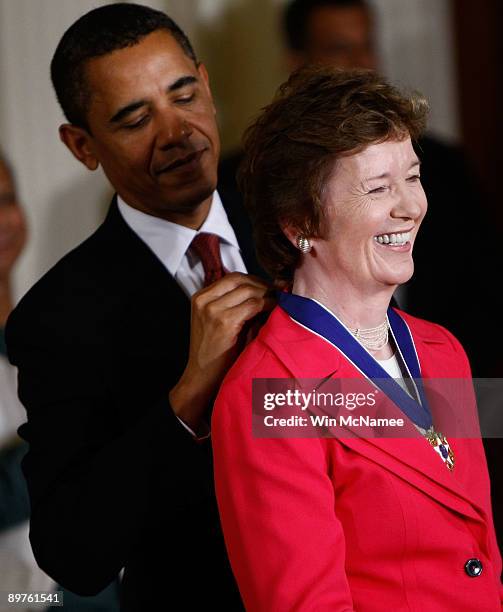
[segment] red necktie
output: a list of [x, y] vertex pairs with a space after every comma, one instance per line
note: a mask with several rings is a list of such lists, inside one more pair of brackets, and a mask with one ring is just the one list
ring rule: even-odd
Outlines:
[[204, 269], [205, 277], [203, 286], [206, 287], [224, 276], [227, 272], [222, 263], [220, 252], [220, 241], [218, 236], [209, 233], [201, 232], [195, 236], [190, 246], [193, 251], [198, 255], [201, 260]]

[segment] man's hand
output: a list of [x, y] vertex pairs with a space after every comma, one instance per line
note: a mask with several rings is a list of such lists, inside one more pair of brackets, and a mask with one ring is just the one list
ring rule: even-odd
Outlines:
[[243, 346], [239, 339], [245, 323], [261, 312], [270, 310], [275, 304], [270, 286], [257, 277], [236, 272], [227, 275], [218, 281], [194, 294], [192, 298], [191, 329], [189, 360], [180, 380], [170, 393], [170, 402], [174, 413], [195, 431], [198, 429], [202, 415], [218, 389], [225, 374], [236, 358]]

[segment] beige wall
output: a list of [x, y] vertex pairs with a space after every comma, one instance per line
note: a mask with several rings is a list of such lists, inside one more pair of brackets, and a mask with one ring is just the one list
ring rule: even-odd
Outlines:
[[[99, 0], [0, 0], [0, 147], [6, 151], [16, 169], [21, 195], [27, 210], [31, 231], [30, 243], [17, 270], [16, 293], [20, 295], [67, 251], [89, 235], [103, 216], [111, 191], [100, 173], [89, 173], [74, 160], [58, 140], [57, 128], [62, 119], [49, 82], [49, 62], [57, 42], [65, 29], [79, 16], [91, 8], [106, 3]], [[284, 0], [141, 0], [157, 8], [163, 8], [182, 25], [192, 39], [199, 54], [208, 66], [218, 108], [224, 149], [230, 149], [238, 143], [244, 127], [261, 106], [267, 103], [276, 87], [285, 75], [278, 26], [278, 12]], [[384, 69], [393, 79], [422, 89], [433, 102], [432, 125], [437, 132], [453, 139], [457, 134], [457, 116], [455, 100], [447, 0], [372, 0], [378, 15], [379, 37]]]

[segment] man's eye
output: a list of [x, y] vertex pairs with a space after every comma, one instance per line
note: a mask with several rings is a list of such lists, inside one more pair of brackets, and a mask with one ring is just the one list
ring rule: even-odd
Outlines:
[[122, 127], [129, 130], [133, 130], [140, 127], [147, 121], [148, 117], [146, 114], [145, 116], [143, 116], [137, 120], [135, 122], [126, 124]]
[[195, 97], [195, 93], [191, 93], [193, 94], [183, 96], [176, 99], [175, 102], [177, 104], [187, 104], [193, 101]]
[[416, 175], [414, 175], [407, 178], [407, 181], [410, 182], [414, 183], [415, 182], [419, 182], [420, 180], [420, 175], [418, 174]]

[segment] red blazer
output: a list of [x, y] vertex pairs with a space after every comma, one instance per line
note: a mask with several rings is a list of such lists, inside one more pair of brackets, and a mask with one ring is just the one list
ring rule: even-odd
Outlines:
[[[322, 378], [335, 371], [334, 377], [354, 377], [360, 375], [336, 348], [291, 320], [279, 306], [227, 375], [216, 402], [212, 423], [217, 497], [230, 561], [248, 612], [335, 612], [339, 611], [494, 612], [502, 610], [501, 559], [495, 537], [490, 504], [489, 479], [481, 440], [457, 439], [449, 440], [457, 459], [452, 473], [420, 434], [414, 439], [360, 439], [356, 438], [262, 439], [252, 437], [251, 379], [265, 377]], [[443, 327], [400, 313], [411, 328], [424, 377], [470, 378], [469, 363], [459, 342]], [[469, 576], [464, 566], [471, 557], [480, 560], [484, 569], [478, 577]]]

